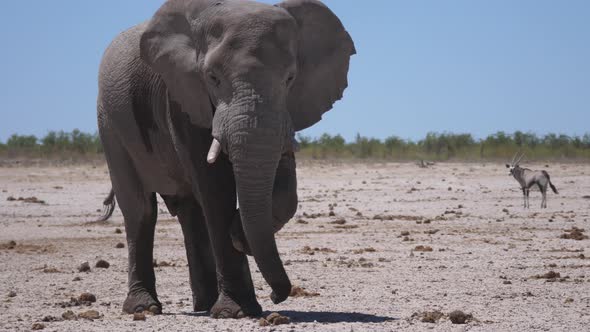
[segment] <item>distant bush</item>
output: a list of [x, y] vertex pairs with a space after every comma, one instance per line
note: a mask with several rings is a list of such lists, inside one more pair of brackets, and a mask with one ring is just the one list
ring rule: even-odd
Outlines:
[[[357, 135], [353, 142], [348, 142], [340, 135], [324, 134], [317, 138], [298, 135], [301, 150], [298, 155], [305, 158], [320, 159], [338, 158], [345, 159], [414, 160], [418, 159], [433, 160], [464, 160], [509, 159], [518, 151], [524, 152], [527, 159], [577, 159], [590, 160], [590, 133], [582, 136], [569, 136], [561, 134], [548, 134], [544, 136], [518, 131], [511, 134], [500, 131], [482, 139], [476, 139], [470, 134], [438, 133], [430, 132], [423, 139], [416, 141], [403, 139], [397, 136], [390, 136], [383, 140]], [[13, 135], [4, 143], [0, 142], [0, 156], [7, 157], [23, 155], [41, 157], [102, 156], [103, 149], [98, 135], [85, 133], [76, 129], [71, 132], [51, 131], [41, 138], [30, 135]]]
[[301, 143], [301, 150], [300, 155], [316, 159], [335, 158], [379, 159], [390, 160], [413, 160], [417, 159], [440, 160], [453, 160], [510, 159], [516, 152], [521, 151], [525, 153], [527, 159], [555, 159], [559, 158], [590, 159], [590, 133], [580, 137], [576, 136], [572, 137], [566, 135], [550, 134], [540, 137], [533, 133], [525, 133], [518, 131], [511, 134], [500, 131], [485, 138], [477, 140], [470, 134], [438, 133], [430, 132], [422, 139], [417, 141], [407, 140], [395, 136], [391, 136], [383, 140], [357, 135], [353, 142], [345, 142], [340, 135], [332, 136], [328, 134], [324, 134], [318, 138], [298, 135], [298, 139]]
[[0, 143], [0, 154], [12, 156], [25, 155], [35, 157], [55, 156], [90, 155], [95, 155], [103, 152], [100, 140], [97, 134], [92, 134], [84, 133], [75, 128], [72, 132], [67, 132], [61, 131], [57, 132], [53, 131], [48, 132], [45, 136], [39, 139], [33, 135], [22, 135], [14, 134], [9, 138], [5, 144]]

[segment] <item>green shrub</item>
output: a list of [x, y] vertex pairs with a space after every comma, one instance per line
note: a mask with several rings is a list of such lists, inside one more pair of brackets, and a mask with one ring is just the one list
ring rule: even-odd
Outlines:
[[[350, 158], [392, 160], [414, 160], [418, 159], [433, 160], [475, 160], [498, 159], [509, 160], [516, 152], [525, 152], [527, 160], [542, 159], [559, 159], [564, 158], [590, 160], [590, 133], [580, 136], [571, 137], [563, 134], [550, 134], [540, 137], [533, 133], [517, 131], [511, 134], [500, 131], [483, 139], [475, 140], [471, 134], [465, 133], [458, 134], [429, 132], [423, 139], [416, 141], [403, 139], [397, 136], [390, 136], [383, 140], [364, 136], [357, 134], [353, 142], [348, 142], [340, 135], [323, 134], [318, 139], [298, 134], [297, 138], [301, 149], [298, 156], [317, 159], [336, 158], [345, 159]], [[39, 139], [32, 135], [13, 135], [4, 143], [0, 142], [0, 155], [30, 154], [41, 157], [85, 155], [102, 155], [103, 149], [98, 135], [85, 133], [75, 128], [72, 132], [51, 131]]]

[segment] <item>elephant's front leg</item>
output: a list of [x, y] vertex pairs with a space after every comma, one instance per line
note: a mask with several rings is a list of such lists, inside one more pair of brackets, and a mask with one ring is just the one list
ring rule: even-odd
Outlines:
[[236, 199], [235, 182], [233, 176], [232, 166], [225, 156], [220, 156], [214, 165], [209, 165], [199, 174], [198, 182], [202, 205], [215, 258], [219, 296], [216, 302], [210, 310], [211, 316], [215, 318], [236, 318], [244, 316], [257, 316], [263, 311], [256, 297], [247, 259], [244, 253], [237, 251], [232, 244], [230, 233], [230, 227], [236, 211]]
[[[202, 209], [195, 199], [191, 196], [178, 199], [177, 215], [182, 228], [189, 267], [190, 282], [193, 295], [193, 310], [197, 312], [200, 311], [209, 311], [217, 299], [218, 295], [215, 261]], [[163, 197], [168, 202], [177, 198]]]

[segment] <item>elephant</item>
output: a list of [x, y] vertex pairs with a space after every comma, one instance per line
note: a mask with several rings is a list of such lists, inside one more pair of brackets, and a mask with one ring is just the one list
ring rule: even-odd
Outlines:
[[231, 318], [260, 315], [262, 311], [255, 294], [247, 254], [253, 257], [264, 279], [272, 290], [269, 298], [277, 305], [289, 296], [292, 286], [281, 260], [274, 235], [295, 213], [298, 205], [295, 154], [295, 133], [318, 122], [342, 95], [347, 85], [350, 57], [356, 53], [353, 41], [339, 19], [328, 7], [316, 0], [286, 0], [275, 5], [239, 0], [167, 0], [156, 12], [152, 18], [119, 34], [105, 50], [99, 69], [97, 112], [99, 135], [103, 145], [113, 191], [123, 216], [128, 247], [128, 291], [122, 310], [128, 313], [146, 310], [161, 314], [163, 308], [157, 296], [153, 264], [153, 245], [157, 211], [156, 193], [162, 198], [170, 214], [178, 218], [184, 236], [194, 311], [205, 311], [215, 318]]

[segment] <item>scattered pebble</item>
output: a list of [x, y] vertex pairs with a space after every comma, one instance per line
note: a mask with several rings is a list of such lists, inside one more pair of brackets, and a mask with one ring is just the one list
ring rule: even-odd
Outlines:
[[304, 246], [302, 250], [300, 251], [304, 254], [313, 255], [317, 252], [328, 253], [335, 253], [336, 251], [332, 249], [328, 248], [317, 248], [319, 247], [312, 248], [308, 246]]
[[96, 302], [96, 296], [93, 294], [88, 292], [84, 292], [79, 296], [78, 301], [80, 301], [82, 303], [89, 302], [87, 303], [92, 303]]
[[158, 262], [154, 260], [154, 266], [157, 267], [165, 267], [174, 266], [173, 264], [167, 261], [162, 261]]
[[289, 296], [294, 297], [315, 297], [320, 295], [319, 293], [315, 292], [309, 292], [302, 287], [298, 286], [293, 286], [292, 288]]
[[364, 248], [353, 250], [354, 255], [355, 254], [361, 254], [367, 252], [377, 252], [375, 251], [377, 250], [372, 247], [366, 247], [368, 248]]
[[85, 311], [78, 314], [78, 317], [81, 318], [91, 320], [99, 319], [100, 318], [100, 314], [98, 311], [94, 310], [87, 310], [89, 311]]
[[459, 310], [455, 310], [449, 314], [449, 318], [453, 324], [464, 324], [473, 318], [471, 314], [466, 314], [463, 312]]
[[116, 248], [121, 249], [119, 248], [123, 248], [126, 246], [122, 243], [120, 242], [116, 244], [115, 247]]
[[62, 318], [65, 320], [77, 320], [77, 316], [75, 314], [72, 310], [68, 310], [63, 313], [62, 314]]
[[264, 318], [260, 318], [259, 321], [259, 326], [268, 326], [271, 324]]
[[45, 322], [53, 322], [62, 321], [63, 319], [61, 318], [49, 315], [44, 317], [43, 317], [42, 321]]
[[290, 323], [290, 318], [286, 316], [283, 316], [276, 312], [273, 312], [265, 318], [261, 318], [259, 321], [259, 326], [279, 325], [288, 324]]
[[43, 200], [41, 200], [34, 196], [23, 198], [25, 197], [20, 197], [16, 198], [12, 196], [8, 196], [10, 197], [7, 197], [7, 201], [22, 201], [26, 203], [34, 203], [41, 204], [45, 204], [47, 203]]
[[119, 228], [116, 228], [114, 232], [116, 233], [114, 234], [121, 234], [122, 232], [123, 231]]
[[98, 261], [97, 262], [95, 266], [98, 268], [109, 268], [110, 264], [110, 263], [105, 260], [102, 260], [102, 259]]
[[53, 267], [49, 267], [45, 266], [42, 271], [45, 273], [58, 273], [60, 272], [57, 268]]
[[11, 291], [8, 293], [8, 297], [16, 297], [17, 295], [16, 291]]
[[4, 242], [1, 246], [0, 244], [0, 249], [10, 249], [8, 250], [14, 249], [17, 245], [17, 243], [13, 240], [6, 242], [5, 244]]
[[78, 271], [81, 272], [90, 272], [91, 270], [89, 263], [90, 262], [84, 262], [78, 267]]
[[412, 317], [416, 317], [420, 319], [422, 322], [429, 323], [437, 323], [440, 319], [444, 317], [444, 314], [440, 311], [436, 310], [434, 311], [428, 311], [420, 313], [416, 313], [412, 314]]
[[339, 218], [339, 219], [329, 222], [331, 224], [343, 225], [346, 224], [346, 220], [343, 218]]
[[560, 278], [561, 276], [559, 272], [550, 271], [542, 275], [536, 275], [531, 278], [538, 279], [553, 279]]
[[419, 245], [414, 248], [414, 251], [423, 252], [431, 252], [433, 251], [432, 247], [429, 246]]
[[41, 323], [35, 323], [33, 324], [31, 329], [34, 330], [43, 330], [45, 327], [45, 325]]
[[590, 238], [588, 236], [584, 234], [585, 230], [575, 227], [573, 227], [569, 230], [564, 230], [565, 233], [560, 236], [560, 238], [565, 239], [571, 239], [580, 241], [586, 239]]

